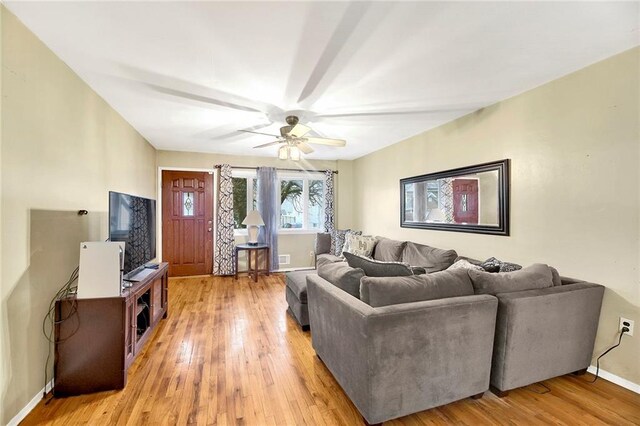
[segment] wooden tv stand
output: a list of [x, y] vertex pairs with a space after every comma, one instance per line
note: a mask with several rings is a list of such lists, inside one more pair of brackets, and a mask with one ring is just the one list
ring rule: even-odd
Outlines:
[[53, 396], [60, 397], [124, 388], [127, 380], [127, 370], [162, 318], [166, 318], [168, 313], [168, 263], [161, 263], [157, 270], [139, 282], [133, 283], [132, 287], [124, 290], [122, 296], [107, 298], [79, 299], [72, 297], [56, 301], [55, 353]]

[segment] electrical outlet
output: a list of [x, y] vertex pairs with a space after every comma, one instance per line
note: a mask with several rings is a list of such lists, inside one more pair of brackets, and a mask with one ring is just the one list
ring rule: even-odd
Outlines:
[[623, 327], [627, 327], [629, 328], [629, 332], [625, 333], [629, 336], [633, 336], [634, 328], [634, 321], [626, 318], [620, 317], [619, 327], [619, 331], [623, 331], [622, 330]]

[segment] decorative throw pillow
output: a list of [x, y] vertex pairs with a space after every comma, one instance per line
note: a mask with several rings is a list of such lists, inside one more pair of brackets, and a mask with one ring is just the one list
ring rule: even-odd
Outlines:
[[336, 240], [335, 241], [335, 246], [331, 252], [337, 256], [342, 257], [342, 253], [345, 245], [347, 236], [352, 235], [362, 235], [362, 231], [354, 231], [349, 229], [342, 231], [338, 230], [337, 229], [335, 239], [332, 232], [332, 241]]
[[513, 272], [522, 269], [522, 265], [506, 262], [502, 262], [500, 266], [499, 272], [502, 273], [509, 272]]
[[511, 272], [516, 271], [522, 269], [522, 266], [517, 264], [502, 261], [494, 257], [491, 257], [483, 262], [480, 266], [486, 271], [494, 273], [501, 272]]
[[331, 232], [331, 238], [330, 253], [337, 256], [340, 256], [345, 242], [346, 235], [351, 229], [340, 230], [336, 229]]
[[407, 264], [401, 262], [389, 261], [379, 261], [345, 251], [344, 255], [347, 262], [352, 268], [361, 268], [366, 276], [375, 277], [387, 277], [408, 276], [413, 275], [412, 268]]
[[493, 272], [497, 273], [500, 269], [501, 261], [497, 259], [494, 257], [490, 257], [490, 258], [484, 261], [480, 266], [487, 272]]
[[375, 246], [377, 241], [375, 237], [371, 236], [359, 235], [350, 231], [346, 236], [345, 242], [342, 253], [344, 255], [345, 252], [347, 252], [361, 256], [367, 257], [371, 257]]
[[461, 260], [457, 260], [454, 264], [450, 266], [447, 270], [465, 269], [469, 269], [483, 271], [485, 270], [480, 266], [472, 263], [467, 260], [463, 259], [459, 259]]

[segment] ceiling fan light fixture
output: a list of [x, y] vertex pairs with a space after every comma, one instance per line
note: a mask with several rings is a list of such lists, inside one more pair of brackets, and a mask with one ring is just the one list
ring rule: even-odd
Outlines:
[[290, 148], [289, 146], [289, 155], [291, 160], [295, 161], [299, 161], [300, 159], [300, 152], [299, 148], [295, 146], [291, 146]]
[[288, 150], [288, 146], [284, 145], [286, 146], [281, 146], [278, 151], [278, 158], [281, 160], [287, 160], [289, 155]]

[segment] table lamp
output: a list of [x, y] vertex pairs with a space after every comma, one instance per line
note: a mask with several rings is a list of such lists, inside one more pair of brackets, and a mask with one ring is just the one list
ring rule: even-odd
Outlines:
[[439, 208], [433, 208], [435, 209], [431, 209], [429, 213], [427, 218], [427, 222], [445, 222], [446, 218], [443, 211]]
[[246, 217], [242, 222], [242, 224], [247, 226], [248, 232], [248, 245], [258, 245], [258, 238], [259, 226], [263, 226], [264, 222], [261, 216], [257, 210], [253, 210], [248, 213]]

